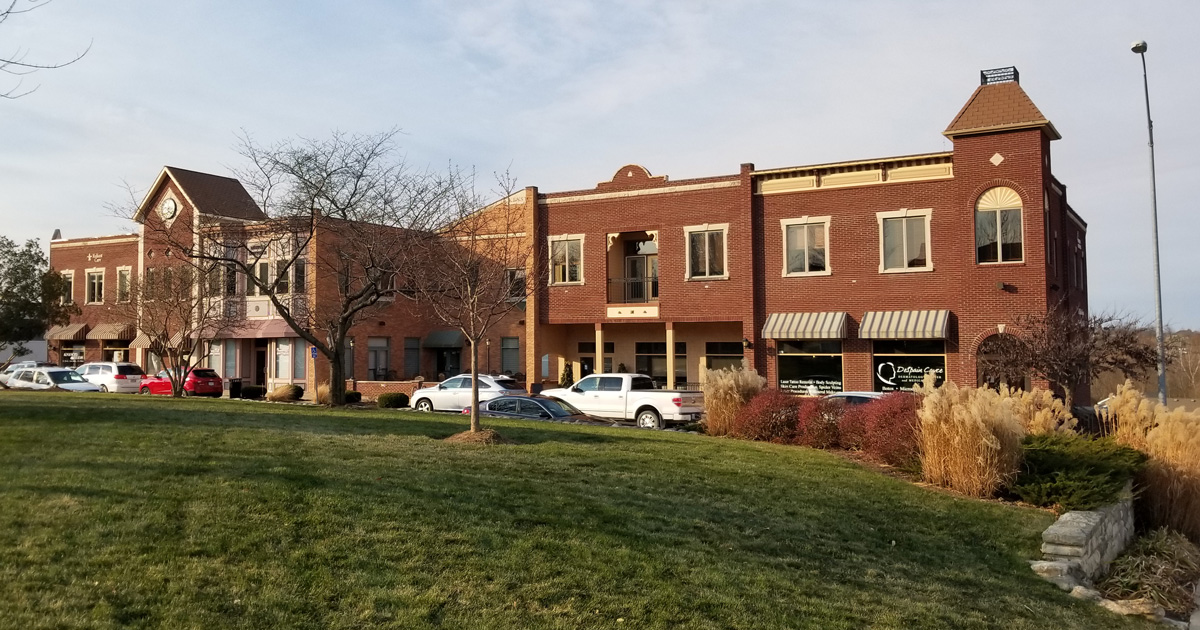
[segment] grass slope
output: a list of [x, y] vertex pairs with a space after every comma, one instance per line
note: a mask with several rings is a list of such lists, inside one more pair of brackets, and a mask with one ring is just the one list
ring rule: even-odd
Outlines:
[[673, 433], [511, 421], [488, 422], [518, 445], [473, 448], [439, 441], [465, 428], [461, 417], [361, 410], [339, 411], [236, 401], [0, 391], [0, 628], [872, 628], [1154, 628], [1069, 599], [1026, 567], [1051, 516], [1042, 512], [956, 498], [883, 477], [823, 452]]

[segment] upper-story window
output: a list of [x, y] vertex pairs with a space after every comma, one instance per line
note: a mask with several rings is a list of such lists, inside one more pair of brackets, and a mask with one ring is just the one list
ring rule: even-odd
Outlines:
[[522, 268], [511, 268], [505, 270], [505, 276], [508, 296], [510, 300], [516, 300], [518, 301], [526, 299], [526, 271]]
[[687, 249], [686, 260], [686, 278], [703, 280], [728, 278], [727, 267], [727, 238], [728, 224], [706, 224], [697, 226], [689, 226], [684, 228]]
[[549, 237], [551, 270], [551, 284], [580, 284], [584, 282], [582, 253], [584, 239], [584, 235], [562, 235]]
[[63, 304], [69, 304], [73, 303], [74, 273], [73, 271], [65, 271], [61, 273], [64, 280], [63, 294], [61, 300]]
[[122, 267], [117, 269], [117, 301], [123, 303], [129, 301], [131, 288], [131, 267]]
[[806, 217], [781, 220], [784, 253], [783, 276], [827, 275], [831, 273], [828, 260], [828, 240], [830, 216]]
[[975, 214], [975, 238], [978, 263], [1022, 262], [1023, 257], [1022, 203], [1020, 197], [1014, 190], [1004, 187], [995, 187], [984, 192], [976, 203]]
[[88, 270], [86, 273], [86, 292], [85, 303], [90, 304], [96, 304], [103, 303], [104, 299], [104, 270]]
[[896, 211], [880, 212], [876, 214], [880, 229], [880, 272], [890, 273], [920, 271], [928, 271], [933, 269], [930, 253], [930, 235], [931, 209], [903, 209]]

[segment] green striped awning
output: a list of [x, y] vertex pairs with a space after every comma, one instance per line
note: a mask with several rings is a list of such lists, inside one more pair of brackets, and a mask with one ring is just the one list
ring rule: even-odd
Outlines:
[[947, 335], [950, 310], [913, 310], [911, 311], [874, 311], [865, 313], [859, 328], [859, 337], [865, 339], [945, 339]]
[[88, 328], [87, 323], [77, 323], [60, 326], [56, 326], [49, 329], [44, 336], [45, 340], [68, 341], [84, 341]]
[[152, 344], [150, 337], [143, 332], [139, 332], [135, 339], [130, 343], [129, 348], [133, 349], [140, 348], [150, 348]]
[[847, 312], [815, 312], [813, 313], [773, 313], [768, 316], [761, 335], [769, 339], [842, 339], [846, 337]]
[[107, 324], [99, 324], [87, 333], [86, 338], [90, 340], [130, 340], [134, 339], [136, 330], [133, 324], [123, 323], [111, 323]]

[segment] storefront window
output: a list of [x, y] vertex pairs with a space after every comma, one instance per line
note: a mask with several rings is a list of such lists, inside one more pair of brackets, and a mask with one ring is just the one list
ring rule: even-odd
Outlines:
[[286, 338], [276, 339], [275, 346], [275, 378], [282, 379], [291, 379], [291, 353], [291, 340]]
[[[636, 373], [650, 376], [654, 381], [657, 387], [664, 388], [667, 382], [667, 344], [663, 342], [638, 342], [635, 344], [636, 362], [635, 368]], [[675, 379], [678, 386], [683, 386], [687, 381], [686, 358], [686, 342], [675, 342]]]
[[743, 347], [741, 341], [731, 342], [706, 342], [705, 349], [707, 368], [711, 370], [728, 369], [735, 369], [741, 367], [743, 358]]
[[873, 351], [874, 389], [878, 392], [886, 392], [904, 390], [911, 390], [913, 386], [921, 384], [927, 371], [936, 375], [936, 386], [945, 382], [946, 372], [945, 342], [941, 340], [875, 340]]
[[778, 340], [777, 345], [777, 361], [779, 385], [780, 389], [802, 395], [819, 395], [843, 391], [843, 369], [842, 342], [838, 340]]

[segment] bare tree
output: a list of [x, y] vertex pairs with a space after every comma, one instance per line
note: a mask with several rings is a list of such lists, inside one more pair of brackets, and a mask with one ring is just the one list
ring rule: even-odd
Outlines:
[[211, 264], [212, 273], [201, 275], [193, 265], [177, 264], [171, 266], [147, 267], [142, 277], [128, 287], [118, 287], [118, 299], [113, 311], [118, 317], [137, 323], [140, 334], [150, 339], [149, 351], [160, 359], [171, 381], [173, 397], [186, 396], [184, 385], [189, 375], [203, 357], [199, 352], [215, 339], [236, 331], [244, 321], [234, 312], [229, 310], [219, 291], [220, 269]]
[[346, 391], [344, 358], [349, 331], [360, 321], [382, 312], [396, 297], [395, 279], [410, 241], [405, 227], [410, 217], [427, 215], [423, 208], [435, 204], [445, 194], [444, 179], [410, 170], [394, 145], [395, 130], [365, 136], [334, 133], [328, 140], [293, 139], [264, 147], [245, 135], [239, 149], [250, 165], [236, 174], [267, 216], [259, 221], [238, 221], [202, 215], [196, 235], [159, 224], [145, 223], [155, 238], [184, 253], [191, 265], [202, 269], [214, 264], [224, 270], [226, 292], [266, 297], [274, 311], [303, 339], [328, 360], [330, 403], [344, 404]]
[[991, 373], [1006, 375], [1028, 375], [1045, 379], [1062, 388], [1065, 404], [1071, 406], [1074, 389], [1106, 372], [1117, 372], [1134, 379], [1155, 367], [1157, 359], [1156, 349], [1139, 337], [1144, 327], [1132, 320], [1108, 314], [1089, 316], [1060, 306], [1041, 314], [1027, 314], [1017, 317], [1016, 325], [1009, 330], [1016, 334], [1000, 335], [991, 341], [989, 355], [980, 360]]
[[451, 170], [443, 188], [447, 193], [438, 197], [439, 203], [424, 208], [425, 212], [413, 216], [409, 234], [413, 245], [405, 250], [404, 288], [437, 322], [459, 329], [470, 345], [472, 382], [470, 432], [480, 431], [478, 398], [479, 346], [489, 331], [516, 310], [522, 309], [535, 284], [526, 277], [541, 278], [542, 274], [533, 271], [537, 258], [525, 234], [526, 206], [525, 191], [513, 193], [512, 179], [506, 174], [499, 177], [501, 200], [486, 206], [475, 192], [473, 175]]
[[[0, 93], [0, 98], [13, 99], [26, 95], [35, 91], [36, 87], [22, 91], [21, 87], [24, 76], [40, 70], [61, 68], [74, 63], [83, 58], [90, 49], [90, 43], [84, 51], [67, 61], [55, 63], [37, 62], [28, 59], [28, 51], [19, 48], [10, 54], [0, 53], [0, 73], [18, 77], [16, 85], [9, 89]], [[34, 0], [9, 0], [6, 6], [0, 2], [0, 27], [13, 16], [31, 12], [48, 4], [49, 0], [38, 2]]]

